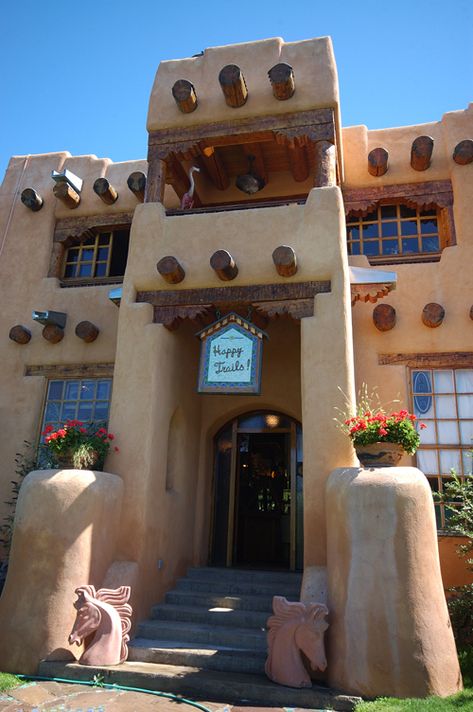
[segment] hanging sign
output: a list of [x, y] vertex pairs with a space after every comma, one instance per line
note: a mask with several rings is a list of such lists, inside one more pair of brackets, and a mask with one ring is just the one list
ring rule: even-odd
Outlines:
[[229, 313], [197, 334], [201, 341], [198, 393], [227, 394], [259, 394], [261, 386], [261, 374], [263, 338], [267, 338], [267, 334], [253, 324], [234, 313]]

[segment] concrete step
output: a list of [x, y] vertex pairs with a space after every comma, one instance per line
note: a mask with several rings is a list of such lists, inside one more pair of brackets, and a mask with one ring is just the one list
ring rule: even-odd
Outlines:
[[[210, 608], [218, 607], [229, 608], [233, 610], [264, 611], [269, 616], [272, 612], [272, 595], [237, 595], [227, 596], [202, 592], [196, 592], [184, 590], [174, 590], [167, 593], [165, 598], [165, 602], [172, 605], [195, 606]], [[292, 596], [287, 600], [298, 601], [299, 596]]]
[[260, 629], [265, 628], [268, 617], [271, 612], [252, 611], [235, 609], [220, 607], [213, 607], [210, 609], [203, 607], [166, 604], [155, 605], [152, 610], [152, 619], [166, 621], [187, 621], [191, 623], [206, 624], [244, 628], [253, 628]]
[[298, 598], [300, 594], [300, 585], [291, 583], [271, 583], [248, 580], [230, 579], [215, 580], [215, 582], [206, 579], [190, 578], [182, 578], [177, 581], [175, 590], [182, 591], [192, 591], [198, 593], [205, 593], [222, 596], [247, 595], [263, 595], [272, 597], [276, 595], [288, 596], [294, 598]]
[[129, 645], [128, 661], [154, 663], [201, 668], [202, 669], [244, 673], [263, 674], [267, 655], [267, 651], [220, 646], [208, 646], [202, 644], [197, 647], [186, 647], [190, 645], [177, 641], [155, 640], [140, 638], [136, 638]]
[[208, 567], [194, 567], [187, 570], [187, 577], [198, 580], [211, 580], [217, 582], [231, 580], [245, 581], [250, 582], [287, 584], [291, 585], [300, 586], [302, 582], [302, 573], [286, 571], [267, 571], [230, 568]]
[[314, 686], [309, 689], [295, 689], [274, 684], [265, 677], [253, 674], [233, 673], [205, 670], [193, 667], [149, 663], [127, 662], [117, 666], [85, 666], [63, 662], [43, 661], [39, 667], [39, 675], [77, 680], [91, 680], [96, 675], [102, 677], [105, 684], [115, 684], [174, 693], [195, 700], [206, 700], [232, 704], [258, 705], [268, 707], [280, 707], [305, 708], [315, 710], [331, 709], [342, 712], [351, 712], [360, 698], [342, 694], [324, 687]]
[[208, 645], [229, 646], [266, 651], [266, 632], [260, 629], [241, 628], [209, 624], [199, 624], [188, 622], [175, 621], [145, 620], [138, 625], [137, 637], [180, 641], [186, 643], [203, 643]]

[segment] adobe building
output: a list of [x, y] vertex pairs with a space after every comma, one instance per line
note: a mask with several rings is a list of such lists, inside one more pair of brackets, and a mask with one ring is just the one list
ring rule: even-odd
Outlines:
[[[105, 473], [68, 489], [60, 472], [45, 483], [38, 474], [36, 506], [22, 514], [20, 528], [32, 519], [30, 532], [50, 564], [27, 574], [38, 592], [53, 572], [63, 586], [131, 584], [136, 624], [191, 566], [304, 571], [306, 591], [312, 584], [321, 592], [327, 549], [326, 480], [333, 469], [357, 467], [355, 451], [333, 420], [364, 382], [387, 404], [397, 398], [428, 425], [416, 457], [405, 456], [401, 465], [418, 467], [436, 492], [454, 468], [464, 477], [471, 473], [470, 449], [473, 435], [473, 229], [470, 217], [473, 186], [473, 105], [428, 124], [380, 130], [342, 126], [336, 65], [329, 37], [291, 43], [278, 39], [207, 49], [199, 56], [159, 64], [148, 109], [149, 159], [113, 164], [109, 159], [60, 153], [12, 157], [0, 192], [2, 406], [0, 500], [8, 499], [15, 455], [24, 440], [38, 442], [44, 426], [69, 419], [107, 421], [120, 449], [108, 456]], [[237, 375], [246, 351], [213, 363], [213, 380], [202, 365], [214, 335], [246, 331], [262, 361], [261, 384], [256, 360], [251, 375]], [[436, 506], [444, 587], [468, 581], [467, 572], [455, 552], [456, 541], [441, 534], [445, 513]], [[15, 556], [25, 561], [18, 533]], [[16, 591], [25, 584], [18, 567]], [[33, 321], [33, 311], [48, 313]]]

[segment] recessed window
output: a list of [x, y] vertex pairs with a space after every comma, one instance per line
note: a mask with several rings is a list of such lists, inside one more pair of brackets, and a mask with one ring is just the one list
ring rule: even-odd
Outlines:
[[[414, 415], [428, 427], [420, 430], [421, 444], [416, 456], [419, 469], [426, 475], [433, 491], [443, 491], [444, 484], [451, 479], [451, 469], [455, 471], [461, 479], [473, 475], [473, 460], [471, 456], [471, 450], [473, 446], [473, 369], [417, 369], [412, 371], [412, 394]], [[437, 526], [444, 529], [446, 513], [443, 505], [436, 503]]]
[[362, 217], [349, 216], [347, 220], [347, 242], [349, 255], [366, 255], [372, 262], [406, 261], [417, 257], [437, 259], [444, 245], [442, 230], [442, 222], [438, 211], [435, 207], [426, 209], [413, 208], [400, 204], [381, 204], [373, 211]]
[[65, 254], [64, 279], [93, 279], [123, 276], [125, 271], [129, 244], [129, 229], [119, 229], [121, 230], [105, 231], [101, 232], [96, 235], [68, 248]]
[[42, 433], [46, 426], [50, 425], [56, 428], [67, 421], [76, 419], [85, 423], [99, 423], [106, 425], [108, 421], [112, 382], [112, 378], [92, 379], [55, 379], [49, 381], [43, 417], [42, 428]]

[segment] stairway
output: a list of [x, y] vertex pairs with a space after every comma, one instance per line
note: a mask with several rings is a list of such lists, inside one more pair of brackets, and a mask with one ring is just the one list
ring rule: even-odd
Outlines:
[[203, 700], [219, 700], [229, 703], [243, 702], [268, 706], [285, 706], [316, 709], [352, 710], [358, 698], [342, 695], [325, 687], [315, 685], [310, 689], [294, 689], [274, 684], [263, 674], [267, 651], [265, 624], [272, 611], [272, 597], [279, 594], [290, 600], [299, 600], [301, 575], [295, 573], [213, 568], [191, 568], [185, 578], [178, 580], [176, 588], [166, 594], [165, 602], [153, 607], [151, 618], [139, 624], [136, 637], [129, 643], [128, 661], [120, 666], [96, 668], [47, 661], [40, 664], [40, 674], [89, 680], [95, 674], [104, 675], [107, 682], [172, 692]]

